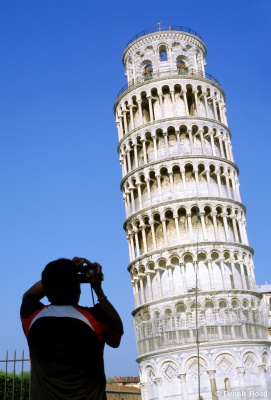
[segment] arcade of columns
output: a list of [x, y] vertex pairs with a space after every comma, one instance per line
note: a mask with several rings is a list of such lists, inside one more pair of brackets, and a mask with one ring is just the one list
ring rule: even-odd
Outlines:
[[123, 177], [121, 184], [126, 214], [124, 226], [127, 236], [130, 260], [128, 267], [133, 289], [135, 305], [133, 312], [143, 399], [193, 399], [199, 394], [204, 399], [223, 399], [228, 393], [241, 394], [244, 399], [259, 398], [258, 392], [264, 391], [265, 398], [270, 398], [271, 376], [270, 346], [267, 333], [267, 315], [255, 281], [252, 249], [249, 245], [246, 229], [245, 208], [241, 201], [237, 167], [234, 162], [229, 128], [226, 117], [225, 94], [216, 79], [205, 72], [206, 47], [197, 33], [183, 27], [169, 27], [139, 34], [128, 43], [123, 58], [128, 83], [119, 93], [114, 109], [117, 123], [119, 142], [118, 149]]

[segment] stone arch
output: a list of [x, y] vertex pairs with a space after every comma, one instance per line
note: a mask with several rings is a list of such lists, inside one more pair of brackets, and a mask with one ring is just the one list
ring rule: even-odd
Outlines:
[[220, 255], [217, 250], [215, 250], [211, 252], [211, 257], [213, 276], [214, 280], [216, 283], [216, 290], [222, 289], [224, 288], [224, 284], [222, 270]]
[[180, 238], [181, 242], [185, 242], [189, 240], [190, 236], [188, 224], [187, 219], [187, 210], [185, 206], [180, 206], [177, 211], [178, 217], [178, 223]]
[[201, 195], [205, 195], [208, 196], [209, 194], [209, 185], [207, 179], [207, 170], [204, 162], [200, 162], [197, 166], [198, 174], [198, 178], [199, 192], [203, 194]]
[[144, 227], [145, 235], [146, 239], [147, 251], [151, 251], [154, 250], [154, 243], [151, 228], [150, 221], [150, 217], [146, 214], [142, 216], [142, 220]]
[[242, 365], [243, 365], [245, 369], [244, 380], [246, 385], [249, 386], [251, 385], [251, 382], [256, 382], [258, 378], [259, 380], [259, 375], [258, 366], [261, 362], [262, 361], [260, 355], [251, 349], [245, 351], [242, 356]]
[[185, 253], [183, 256], [184, 265], [186, 281], [187, 288], [188, 290], [195, 287], [196, 281], [196, 279], [193, 256], [191, 253]]
[[165, 211], [164, 215], [165, 217], [166, 233], [168, 245], [172, 246], [177, 244], [176, 232], [176, 228], [174, 219], [173, 212], [171, 208], [167, 208]]
[[142, 375], [143, 381], [147, 383], [148, 387], [148, 392], [152, 399], [153, 398], [157, 398], [158, 392], [157, 392], [156, 377], [156, 368], [151, 363], [147, 363], [142, 372]]
[[172, 196], [171, 190], [170, 177], [169, 178], [168, 166], [161, 165], [159, 173], [160, 177], [160, 181], [162, 192], [163, 193], [167, 193], [171, 198], [173, 197], [169, 195], [171, 194]]
[[163, 247], [164, 245], [164, 235], [161, 217], [160, 212], [156, 211], [153, 214], [154, 227], [154, 231], [155, 237], [156, 245], [158, 249]]
[[212, 209], [210, 205], [205, 205], [204, 208], [204, 219], [205, 223], [206, 235], [208, 238], [208, 239], [212, 241], [215, 240], [215, 234], [213, 220], [213, 214]]
[[175, 84], [174, 87], [174, 95], [175, 101], [176, 115], [178, 116], [182, 116], [186, 115], [186, 109], [185, 104], [184, 93], [180, 84]]
[[184, 360], [184, 370], [187, 374], [186, 379], [187, 377], [187, 386], [196, 384], [198, 378], [198, 371], [200, 374], [201, 379], [210, 387], [206, 390], [211, 391], [210, 386], [209, 381], [210, 383], [209, 377], [207, 371], [209, 370], [208, 363], [207, 359], [202, 356], [199, 357], [191, 355], [189, 358]]
[[197, 99], [197, 106], [198, 116], [202, 117], [206, 117], [206, 110], [205, 105], [204, 98], [203, 94], [205, 91], [202, 85], [198, 85], [197, 88], [197, 95], [196, 93]]
[[140, 94], [141, 105], [142, 111], [142, 119], [143, 124], [150, 122], [150, 112], [148, 99], [147, 97], [148, 95], [146, 91], [142, 91]]
[[214, 301], [210, 299], [206, 299], [204, 305], [204, 309], [205, 309], [204, 313], [205, 319], [206, 324], [213, 324], [215, 321], [216, 320], [215, 315], [215, 305]]
[[171, 96], [170, 89], [169, 85], [163, 85], [162, 88], [162, 95], [163, 107], [164, 117], [166, 118], [170, 118], [174, 116], [174, 109]]
[[207, 126], [205, 125], [201, 128], [203, 129], [204, 147], [205, 151], [205, 155], [213, 155], [212, 145], [211, 143], [210, 132], [210, 128]]
[[262, 364], [266, 366], [269, 366], [270, 362], [270, 354], [267, 349], [264, 349], [262, 353]]
[[199, 290], [206, 291], [211, 290], [211, 280], [210, 273], [207, 260], [207, 256], [206, 252], [202, 251], [198, 254], [197, 259], [198, 279], [198, 284]]
[[173, 180], [173, 184], [174, 192], [177, 193], [182, 191], [183, 189], [183, 185], [181, 171], [180, 165], [175, 162], [174, 163], [172, 167]]
[[157, 177], [155, 169], [151, 168], [153, 169], [150, 169], [148, 178], [149, 180], [149, 184], [150, 188], [151, 196], [153, 200], [154, 204], [158, 202], [159, 193], [158, 186]]
[[187, 84], [186, 87], [187, 92], [186, 93], [188, 108], [189, 116], [196, 116], [197, 112], [196, 107], [196, 101], [194, 91], [194, 89], [191, 84]]
[[191, 214], [191, 220], [193, 235], [193, 241], [199, 242], [204, 240], [202, 223], [200, 215], [201, 213], [198, 205], [193, 205], [191, 208], [190, 212]]
[[217, 197], [220, 195], [218, 185], [217, 172], [215, 164], [211, 163], [209, 166], [210, 185], [210, 187], [211, 196]]
[[183, 155], [187, 155], [191, 154], [191, 147], [189, 138], [188, 129], [186, 125], [181, 125], [179, 129], [180, 133], [180, 154]]
[[170, 360], [164, 360], [161, 365], [160, 370], [161, 368], [161, 375], [163, 378], [166, 384], [165, 386], [172, 385], [172, 382], [176, 381], [177, 383], [178, 378], [178, 374], [179, 370], [178, 365], [174, 360], [168, 359]]
[[158, 52], [159, 56], [159, 61], [161, 62], [168, 61], [168, 47], [167, 43], [160, 43], [157, 47]]
[[234, 387], [239, 387], [239, 383], [238, 378], [236, 367], [238, 365], [238, 361], [235, 354], [231, 352], [226, 351], [220, 352], [214, 354], [213, 358], [213, 362], [216, 373], [216, 377], [218, 381], [223, 382], [224, 390], [230, 390]]
[[171, 157], [175, 155], [178, 155], [178, 146], [176, 128], [172, 125], [167, 128], [167, 133], [168, 139], [167, 137], [168, 143], [168, 153], [169, 157]]

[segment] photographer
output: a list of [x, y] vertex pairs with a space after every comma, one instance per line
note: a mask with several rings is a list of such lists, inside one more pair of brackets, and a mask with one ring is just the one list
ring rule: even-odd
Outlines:
[[[92, 263], [86, 259], [76, 257], [71, 260], [67, 259], [61, 259], [48, 263], [42, 273], [42, 279], [34, 285], [24, 294], [20, 312], [24, 332], [28, 342], [31, 361], [31, 392], [33, 400], [106, 400], [105, 390], [106, 382], [104, 370], [103, 351], [105, 343], [112, 347], [118, 347], [123, 333], [123, 325], [118, 313], [107, 299], [101, 285], [103, 278], [101, 266], [97, 263]], [[78, 305], [81, 291], [80, 282], [90, 282], [92, 288], [96, 294], [99, 303], [92, 307], [83, 307]], [[46, 295], [51, 305], [45, 305], [39, 301]]]

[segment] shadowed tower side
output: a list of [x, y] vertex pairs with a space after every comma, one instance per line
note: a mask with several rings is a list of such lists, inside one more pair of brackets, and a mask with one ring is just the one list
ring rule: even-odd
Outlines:
[[[270, 390], [270, 345], [268, 341], [266, 313], [255, 281], [252, 249], [249, 245], [246, 228], [245, 209], [239, 193], [238, 169], [234, 161], [230, 134], [226, 116], [225, 94], [218, 81], [205, 71], [206, 47], [201, 37], [189, 28], [170, 27], [145, 31], [133, 38], [126, 46], [123, 58], [128, 83], [119, 93], [114, 107], [119, 137], [118, 151], [122, 170], [121, 188], [126, 212], [124, 226], [127, 236], [130, 260], [128, 267], [132, 283], [135, 306], [133, 313], [143, 400], [160, 399], [222, 399], [225, 391], [237, 393], [245, 390], [251, 400], [255, 391]], [[222, 397], [214, 395], [219, 390]]]

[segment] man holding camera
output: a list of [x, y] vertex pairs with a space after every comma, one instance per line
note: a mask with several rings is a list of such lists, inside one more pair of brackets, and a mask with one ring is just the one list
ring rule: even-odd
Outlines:
[[[106, 382], [104, 370], [103, 351], [105, 343], [112, 347], [118, 347], [123, 333], [123, 327], [122, 322], [117, 312], [104, 294], [101, 284], [103, 279], [102, 268], [98, 263], [92, 263], [84, 258], [75, 257], [71, 260], [67, 259], [61, 259], [48, 263], [42, 273], [42, 279], [34, 285], [24, 294], [20, 312], [23, 328], [28, 342], [31, 361], [31, 392], [33, 400], [106, 400], [105, 390]], [[90, 282], [92, 288], [96, 294], [99, 303], [92, 307], [83, 307], [78, 305], [81, 291], [80, 282]], [[51, 305], [45, 305], [39, 301], [46, 295]]]

